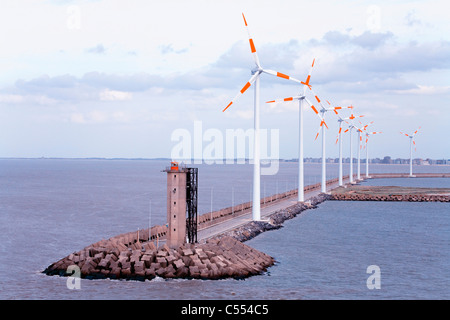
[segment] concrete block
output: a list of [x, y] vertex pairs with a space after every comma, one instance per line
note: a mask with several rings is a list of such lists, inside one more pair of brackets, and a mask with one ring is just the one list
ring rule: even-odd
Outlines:
[[134, 273], [137, 275], [141, 276], [145, 276], [145, 266], [144, 262], [136, 262], [134, 266]]
[[193, 266], [192, 259], [188, 256], [182, 256], [181, 258], [183, 262], [185, 265], [186, 266], [190, 266], [192, 264]]
[[182, 259], [177, 259], [179, 260], [175, 260], [173, 263], [174, 266], [178, 269], [179, 269], [185, 266], [185, 265]]
[[126, 249], [122, 251], [121, 250], [119, 257], [119, 258], [122, 257], [130, 257], [131, 255], [131, 251], [127, 249]]
[[164, 258], [167, 260], [168, 264], [170, 264], [177, 259], [172, 255], [170, 255]]
[[155, 270], [150, 268], [148, 269], [146, 269], [145, 272], [145, 277], [151, 279], [155, 277], [156, 275]]
[[210, 259], [216, 255], [215, 253], [209, 250], [207, 250], [206, 252], [205, 250], [206, 256], [207, 254], [208, 259]]
[[140, 256], [133, 255], [130, 257], [130, 261], [131, 263], [135, 262], [139, 262], [140, 260]]
[[100, 272], [103, 276], [108, 277], [110, 273], [110, 270], [108, 269], [104, 269], [100, 270]]
[[136, 262], [135, 262], [134, 266], [135, 270], [138, 269], [144, 269], [145, 267], [145, 263], [142, 261], [138, 261]]
[[190, 276], [194, 277], [198, 277], [200, 275], [200, 271], [198, 267], [196, 266], [190, 266], [189, 268], [189, 272]]
[[141, 249], [134, 249], [136, 250], [132, 250], [131, 256], [141, 256], [142, 254], [142, 253]]
[[156, 275], [160, 276], [158, 277], [163, 277], [165, 273], [165, 268], [160, 268], [155, 270]]
[[83, 276], [87, 276], [91, 274], [92, 273], [94, 269], [89, 263], [85, 263], [82, 267], [80, 271], [81, 271], [81, 275]]
[[144, 248], [147, 250], [156, 251], [156, 247], [154, 243], [151, 241], [152, 242], [148, 242], [144, 244]]
[[98, 253], [94, 255], [93, 260], [94, 262], [98, 264], [104, 257], [103, 253]]
[[208, 256], [205, 252], [201, 251], [197, 253], [199, 258], [202, 259], [208, 259]]
[[165, 257], [169, 255], [168, 251], [164, 250], [158, 250], [156, 254], [157, 257]]
[[131, 269], [129, 268], [122, 268], [121, 271], [121, 276], [126, 278], [131, 276], [132, 272], [131, 274]]
[[120, 266], [119, 261], [117, 261], [111, 260], [109, 265], [109, 269], [120, 268]]
[[209, 270], [205, 268], [206, 269], [201, 269], [200, 272], [200, 276], [201, 278], [205, 278], [205, 279], [209, 277]]
[[117, 267], [118, 268], [115, 268], [111, 269], [109, 276], [116, 279], [119, 279], [121, 275], [121, 269]]
[[151, 266], [150, 265], [153, 260], [153, 256], [151, 255], [143, 255], [141, 259], [145, 264], [147, 268]]
[[156, 257], [156, 262], [160, 264], [160, 266], [164, 268], [167, 267], [167, 260], [163, 257]]
[[102, 259], [98, 265], [99, 268], [101, 268], [105, 269], [109, 267], [110, 263], [110, 259], [109, 259], [103, 258], [105, 259]]
[[177, 269], [175, 273], [175, 274], [177, 277], [181, 277], [184, 278], [189, 276], [189, 269], [187, 267], [183, 266], [183, 267]]
[[189, 248], [182, 250], [183, 257], [184, 256], [190, 256], [194, 254], [194, 252], [190, 249]]

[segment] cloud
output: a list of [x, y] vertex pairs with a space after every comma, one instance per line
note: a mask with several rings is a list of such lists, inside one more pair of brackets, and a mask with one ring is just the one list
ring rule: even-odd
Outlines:
[[393, 38], [394, 34], [390, 32], [380, 33], [376, 33], [368, 31], [356, 36], [352, 36], [348, 34], [341, 33], [340, 31], [328, 31], [323, 37], [322, 41], [312, 41], [311, 44], [318, 43], [325, 43], [334, 46], [346, 46], [351, 45], [372, 49], [379, 47], [385, 44], [388, 40]]
[[24, 101], [24, 97], [20, 96], [22, 95], [12, 94], [0, 94], [0, 103], [9, 104], [13, 104], [20, 103]]
[[405, 21], [406, 25], [411, 27], [414, 26], [420, 26], [422, 25], [422, 21], [416, 17], [416, 11], [414, 10], [412, 10], [408, 12], [405, 18]]
[[164, 54], [164, 55], [173, 53], [178, 54], [182, 54], [188, 52], [189, 49], [188, 48], [184, 48], [182, 49], [176, 50], [173, 48], [173, 44], [169, 44], [167, 45], [161, 45], [159, 48], [161, 53]]
[[96, 45], [98, 46], [92, 47], [87, 49], [86, 52], [96, 54], [105, 54], [106, 52], [106, 48], [101, 44]]
[[412, 95], [410, 94], [419, 95], [433, 95], [450, 93], [450, 86], [433, 86], [417, 85], [417, 87], [411, 89], [403, 90], [395, 90], [392, 92], [399, 94], [405, 94]]
[[163, 77], [146, 73], [141, 73], [126, 75], [109, 74], [96, 72], [90, 72], [85, 74], [82, 78], [78, 80], [79, 82], [95, 88], [108, 88], [112, 90], [124, 91], [133, 92], [144, 91], [152, 87], [157, 86], [163, 86], [165, 81]]
[[106, 90], [101, 91], [99, 95], [100, 96], [100, 100], [105, 101], [120, 101], [131, 100], [132, 98], [132, 94], [128, 92], [105, 89]]
[[390, 37], [374, 37], [371, 41], [368, 35], [359, 37], [354, 37], [350, 42], [368, 42], [363, 46], [349, 45], [341, 50], [336, 50], [333, 46], [325, 45], [319, 40], [316, 47], [310, 47], [309, 51], [314, 52], [319, 48], [322, 55], [316, 62], [311, 81], [314, 85], [324, 85], [356, 92], [365, 92], [385, 90], [408, 90], [417, 88], [417, 76], [412, 77], [408, 75], [450, 69], [450, 41], [437, 41], [420, 43], [410, 42], [405, 44], [387, 41]]
[[350, 42], [361, 47], [366, 48], [373, 49], [381, 46], [385, 44], [388, 40], [393, 38], [393, 34], [391, 32], [381, 33], [373, 33], [369, 31], [367, 31], [362, 34], [358, 36], [355, 36]]
[[67, 120], [72, 123], [76, 124], [87, 125], [103, 124], [112, 123], [128, 123], [133, 117], [121, 111], [109, 111], [91, 110], [93, 111], [77, 112], [73, 112], [69, 114]]
[[[427, 72], [450, 69], [450, 42], [444, 41], [398, 43], [391, 32], [377, 33], [367, 31], [353, 36], [349, 32], [329, 31], [321, 38], [304, 41], [292, 40], [280, 43], [269, 43], [257, 48], [260, 60], [263, 66], [303, 80], [309, 70], [311, 58], [317, 58], [311, 81], [320, 94], [321, 88], [333, 92], [346, 92], [363, 93], [384, 91], [403, 94], [429, 94], [447, 92], [447, 87], [433, 88], [422, 82], [420, 87], [409, 75], [413, 73]], [[34, 99], [40, 103], [60, 101], [74, 102], [83, 101], [128, 101], [133, 99], [133, 93], [146, 93], [150, 95], [198, 93], [199, 98], [210, 99], [210, 94], [205, 94], [205, 89], [224, 90], [219, 92], [225, 97], [232, 91], [230, 98], [241, 89], [251, 76], [250, 72], [255, 66], [247, 41], [237, 41], [213, 63], [185, 73], [175, 73], [167, 75], [153, 74], [143, 72], [131, 74], [110, 74], [102, 72], [89, 72], [79, 77], [67, 74], [56, 76], [46, 75], [29, 80], [19, 80], [11, 87], [0, 90], [0, 101], [4, 100], [16, 104]], [[263, 75], [262, 87], [271, 87], [284, 81], [268, 75]], [[174, 47], [170, 44], [161, 49], [169, 53], [174, 52]], [[96, 51], [104, 51], [104, 46], [98, 45]]]

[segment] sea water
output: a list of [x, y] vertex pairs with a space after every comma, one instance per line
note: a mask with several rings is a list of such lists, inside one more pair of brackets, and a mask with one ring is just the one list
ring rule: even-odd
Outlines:
[[[81, 280], [80, 290], [70, 290], [67, 285], [67, 278], [41, 274], [48, 265], [90, 244], [122, 233], [145, 228], [149, 225], [164, 224], [166, 217], [166, 177], [163, 171], [168, 161], [135, 160], [2, 159], [0, 165], [0, 299], [9, 299], [446, 299], [450, 298], [449, 281], [450, 205], [446, 203], [350, 202], [327, 201], [285, 223], [281, 229], [264, 233], [246, 243], [274, 257], [277, 262], [266, 273], [243, 280], [170, 280], [156, 279], [146, 282], [118, 280]], [[199, 165], [199, 214], [251, 200], [252, 165], [229, 165]], [[297, 163], [281, 162], [278, 174], [271, 176], [263, 176], [261, 182], [261, 196], [296, 188]], [[363, 183], [370, 185], [395, 185], [423, 187], [450, 187], [450, 178], [400, 178], [396, 179], [373, 179]], [[305, 164], [305, 185], [320, 182], [320, 164]], [[371, 172], [409, 172], [408, 165], [371, 165]], [[449, 166], [416, 166], [415, 172], [450, 172]], [[377, 266], [379, 289], [369, 289], [372, 276], [369, 266]], [[328, 179], [337, 177], [337, 165], [328, 165]]]

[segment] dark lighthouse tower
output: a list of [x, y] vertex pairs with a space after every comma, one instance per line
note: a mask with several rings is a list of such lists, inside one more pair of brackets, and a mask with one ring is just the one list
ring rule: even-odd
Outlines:
[[197, 242], [197, 211], [198, 179], [198, 168], [190, 168], [182, 167], [176, 162], [171, 162], [171, 166], [166, 168], [167, 176], [167, 218], [168, 228], [167, 243], [169, 247], [176, 248], [187, 242], [192, 243]]

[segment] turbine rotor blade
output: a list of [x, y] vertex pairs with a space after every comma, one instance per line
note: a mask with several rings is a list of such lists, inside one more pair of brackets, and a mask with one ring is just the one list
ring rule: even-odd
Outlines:
[[322, 119], [320, 124], [318, 133], [316, 135], [315, 140], [317, 140], [318, 135], [319, 137], [320, 130], [323, 126], [324, 124], [325, 126], [328, 130], [328, 127], [324, 119]]
[[227, 107], [223, 109], [223, 113], [225, 111], [247, 90], [256, 79], [259, 75], [259, 73], [255, 73], [250, 79], [239, 92], [227, 106]]
[[299, 83], [301, 83], [301, 81], [295, 78], [291, 77], [288, 75], [272, 70], [266, 69], [262, 69], [262, 72], [276, 76], [284, 79], [293, 81]]
[[316, 107], [306, 98], [305, 99], [305, 100], [310, 106], [313, 111], [314, 111], [321, 121], [323, 120], [323, 119]]
[[306, 80], [305, 81], [305, 82], [302, 81], [301, 83], [304, 85], [309, 87], [310, 89], [311, 87], [311, 85], [309, 84], [311, 76], [315, 61], [315, 58], [314, 58], [312, 63], [311, 68]]
[[285, 102], [301, 99], [301, 96], [294, 96], [296, 97], [292, 97], [277, 99], [265, 102], [268, 103], [276, 103]]
[[249, 39], [250, 48], [256, 64], [258, 68], [261, 68], [260, 63], [256, 50], [253, 39], [250, 33], [246, 19], [244, 14], [242, 12], [242, 14], [246, 28], [248, 33]]

